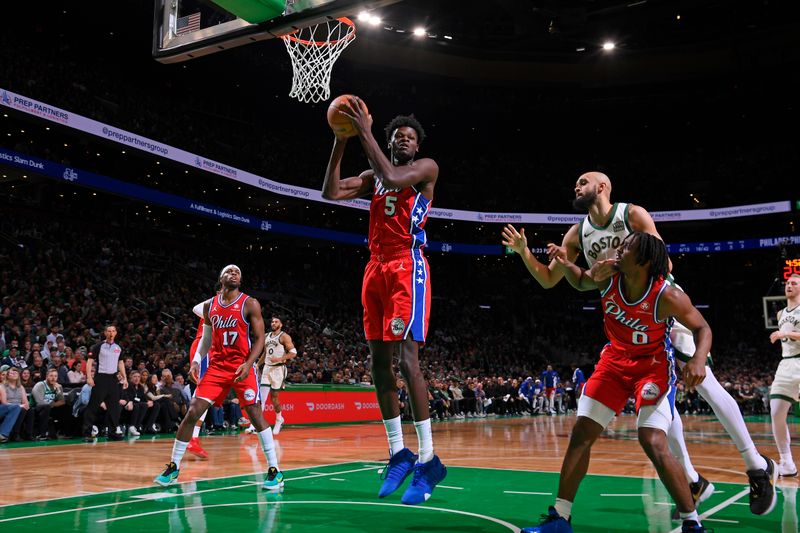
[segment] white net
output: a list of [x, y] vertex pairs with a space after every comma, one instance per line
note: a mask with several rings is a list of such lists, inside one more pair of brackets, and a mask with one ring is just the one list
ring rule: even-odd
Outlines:
[[343, 51], [355, 37], [355, 26], [349, 19], [341, 18], [301, 29], [294, 33], [282, 37], [292, 62], [293, 80], [290, 96], [306, 103], [323, 101], [330, 98], [330, 80], [333, 65]]

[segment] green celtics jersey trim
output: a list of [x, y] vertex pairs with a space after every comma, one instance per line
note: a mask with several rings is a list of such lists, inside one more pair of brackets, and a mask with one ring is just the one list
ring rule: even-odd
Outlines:
[[[787, 307], [779, 313], [778, 329], [781, 333], [800, 332], [800, 306], [795, 306], [792, 310]], [[800, 356], [800, 342], [786, 337], [781, 337], [781, 343], [782, 355], [783, 359], [792, 358]]]
[[616, 250], [624, 238], [628, 236], [632, 231], [629, 224], [628, 217], [630, 204], [624, 203], [614, 203], [608, 220], [605, 225], [599, 226], [593, 223], [588, 215], [582, 220], [579, 226], [579, 244], [589, 267], [593, 266], [596, 261], [611, 259], [616, 257]]

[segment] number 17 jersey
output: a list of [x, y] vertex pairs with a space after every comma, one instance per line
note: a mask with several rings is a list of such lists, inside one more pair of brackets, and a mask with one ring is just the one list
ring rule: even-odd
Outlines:
[[208, 313], [212, 330], [212, 344], [209, 351], [210, 367], [215, 367], [232, 372], [236, 371], [241, 364], [245, 362], [250, 352], [251, 346], [249, 322], [245, 318], [245, 304], [249, 296], [241, 292], [234, 301], [226, 305], [222, 303], [222, 295], [217, 295], [211, 302]]
[[426, 197], [413, 186], [402, 189], [388, 189], [384, 187], [381, 180], [376, 176], [370, 209], [369, 246], [371, 254], [389, 257], [407, 251], [424, 247], [428, 241], [424, 229], [431, 203]]

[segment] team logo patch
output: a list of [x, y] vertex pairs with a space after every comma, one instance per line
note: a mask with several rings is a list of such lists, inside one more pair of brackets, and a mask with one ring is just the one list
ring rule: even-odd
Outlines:
[[402, 333], [405, 328], [405, 323], [401, 318], [397, 317], [392, 320], [390, 324], [391, 330], [394, 335], [398, 335], [402, 334]]
[[253, 389], [247, 388], [244, 393], [244, 397], [246, 401], [252, 401], [256, 398], [256, 393]]
[[640, 305], [640, 309], [644, 311], [645, 311], [649, 310], [650, 306], [649, 302], [644, 302]]
[[644, 400], [654, 400], [659, 397], [660, 393], [660, 388], [655, 383], [649, 382], [642, 387], [641, 393], [641, 398]]
[[612, 227], [612, 231], [614, 232], [618, 232], [623, 230], [625, 226], [623, 221], [615, 221]]

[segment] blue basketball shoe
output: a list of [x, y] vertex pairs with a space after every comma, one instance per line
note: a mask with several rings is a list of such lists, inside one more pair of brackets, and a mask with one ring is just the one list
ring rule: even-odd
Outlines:
[[166, 469], [158, 476], [153, 480], [158, 484], [165, 487], [175, 483], [179, 474], [179, 470], [174, 462], [171, 462], [166, 465]]
[[521, 529], [522, 533], [573, 533], [573, 529], [572, 529], [569, 521], [560, 516], [553, 506], [548, 507], [548, 514], [543, 515], [539, 525]]
[[274, 491], [278, 491], [282, 489], [284, 485], [284, 477], [283, 473], [273, 466], [268, 468], [267, 476], [265, 480], [262, 485], [262, 490]]
[[404, 448], [392, 456], [384, 469], [381, 477], [383, 482], [378, 495], [379, 498], [384, 498], [398, 489], [413, 470], [418, 456], [414, 454], [407, 448]]
[[682, 525], [681, 533], [713, 533], [713, 529], [706, 528], [699, 523], [693, 520], [685, 520]]
[[432, 460], [424, 463], [414, 465], [414, 475], [411, 484], [406, 490], [401, 500], [402, 503], [408, 505], [416, 505], [425, 501], [430, 497], [436, 485], [446, 477], [447, 473], [446, 467], [439, 460], [438, 456], [434, 455]]

